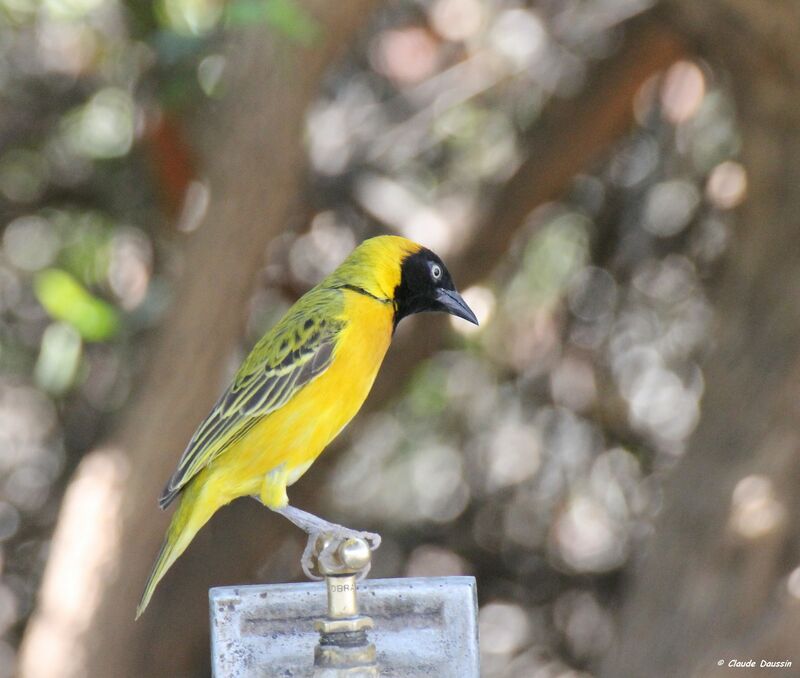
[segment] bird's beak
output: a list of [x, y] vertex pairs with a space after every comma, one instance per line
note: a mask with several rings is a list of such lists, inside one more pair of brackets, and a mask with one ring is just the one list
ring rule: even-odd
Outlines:
[[453, 315], [464, 319], [476, 325], [479, 324], [478, 319], [462, 298], [456, 291], [439, 288], [437, 291], [437, 300], [444, 308], [449, 313]]

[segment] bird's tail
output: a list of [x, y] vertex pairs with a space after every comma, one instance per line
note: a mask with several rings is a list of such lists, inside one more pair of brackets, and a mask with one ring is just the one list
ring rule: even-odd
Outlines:
[[157, 585], [175, 561], [186, 549], [196, 534], [210, 518], [219, 506], [218, 504], [207, 500], [207, 493], [203, 492], [204, 488], [202, 484], [195, 482], [186, 487], [180, 498], [180, 502], [174, 513], [168, 530], [152, 571], [147, 581], [143, 594], [136, 611], [136, 620], [140, 617], [148, 605]]

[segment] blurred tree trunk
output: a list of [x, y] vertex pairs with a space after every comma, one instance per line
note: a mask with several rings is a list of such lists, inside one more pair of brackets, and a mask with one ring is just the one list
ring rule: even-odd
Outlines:
[[[800, 563], [800, 494], [797, 489], [800, 467], [800, 228], [800, 5], [790, 0], [757, 3], [740, 0], [674, 1], [674, 22], [695, 40], [701, 55], [728, 70], [738, 108], [749, 187], [723, 271], [712, 294], [717, 310], [713, 349], [705, 367], [706, 390], [701, 421], [687, 452], [666, 485], [663, 509], [646, 556], [636, 569], [632, 591], [623, 609], [618, 645], [604, 665], [605, 676], [693, 676], [730, 675], [729, 659], [793, 660], [793, 669], [772, 669], [796, 676], [800, 667], [800, 603], [795, 582], [790, 593], [786, 578]], [[758, 675], [766, 669], [738, 670], [737, 675]]]
[[199, 578], [205, 586], [229, 556], [224, 538], [201, 544], [204, 560], [182, 569], [163, 586], [147, 614], [135, 625], [133, 619], [136, 603], [164, 533], [168, 516], [157, 511], [155, 500], [194, 427], [211, 406], [221, 386], [226, 361], [242, 331], [243, 313], [270, 239], [284, 228], [301, 194], [305, 165], [303, 130], [304, 113], [318, 91], [327, 66], [351, 43], [377, 3], [367, 0], [333, 3], [326, 0], [307, 0], [300, 5], [318, 22], [318, 34], [311, 45], [303, 46], [274, 29], [250, 28], [230, 39], [226, 100], [203, 132], [212, 202], [200, 230], [189, 239], [169, 321], [154, 342], [150, 362], [138, 395], [106, 448], [92, 452], [81, 464], [65, 495], [38, 606], [28, 628], [21, 653], [20, 675], [29, 678], [57, 676], [110, 678], [197, 675], [197, 661], [207, 666], [207, 603], [197, 592]]

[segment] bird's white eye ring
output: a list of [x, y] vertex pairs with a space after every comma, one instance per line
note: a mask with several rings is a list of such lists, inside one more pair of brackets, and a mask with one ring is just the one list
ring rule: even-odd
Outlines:
[[437, 264], [433, 264], [431, 267], [431, 275], [433, 279], [438, 281], [442, 276], [442, 271], [441, 267]]

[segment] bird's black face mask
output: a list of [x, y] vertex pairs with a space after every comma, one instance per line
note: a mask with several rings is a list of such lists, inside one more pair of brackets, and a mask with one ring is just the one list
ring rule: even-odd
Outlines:
[[464, 319], [477, 325], [478, 321], [475, 315], [456, 290], [450, 275], [440, 258], [428, 249], [423, 249], [405, 258], [401, 267], [401, 281], [394, 291], [395, 312], [394, 321], [395, 328], [401, 319], [412, 314], [428, 311], [445, 312]]

